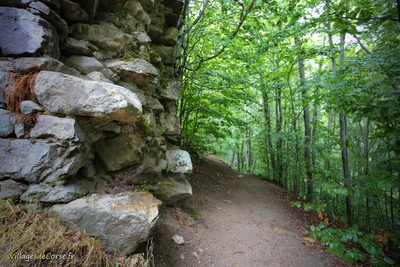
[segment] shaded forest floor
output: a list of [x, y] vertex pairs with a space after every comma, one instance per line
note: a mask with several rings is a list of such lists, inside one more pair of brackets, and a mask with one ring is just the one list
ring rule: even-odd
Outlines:
[[[307, 239], [303, 231], [310, 226], [310, 218], [308, 214], [290, 205], [290, 196], [287, 191], [254, 175], [241, 175], [213, 157], [206, 160], [193, 159], [194, 171], [188, 178], [193, 188], [193, 197], [180, 207], [164, 207], [154, 238], [155, 243], [154, 254], [156, 267], [166, 266], [170, 267], [179, 266], [185, 267], [192, 266], [239, 266], [250, 267], [273, 266], [347, 266], [342, 260], [328, 255], [320, 243]], [[184, 237], [185, 243], [181, 245], [176, 244], [172, 239], [173, 234]]]

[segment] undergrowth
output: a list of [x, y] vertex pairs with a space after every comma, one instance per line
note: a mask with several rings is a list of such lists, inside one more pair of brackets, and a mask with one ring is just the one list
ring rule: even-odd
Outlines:
[[[359, 229], [358, 225], [354, 224], [352, 226], [348, 227], [334, 223], [329, 223], [330, 219], [321, 211], [319, 211], [317, 216], [320, 222], [313, 225], [312, 224], [309, 230], [305, 230], [305, 234], [309, 235], [313, 239], [318, 240], [327, 248], [326, 251], [333, 256], [339, 256], [350, 264], [367, 264], [364, 266], [400, 266], [396, 259], [397, 258], [396, 254], [391, 247], [395, 247], [399, 246], [399, 240], [395, 240], [393, 234], [386, 230], [382, 229], [377, 232], [366, 232]], [[292, 205], [298, 208], [302, 208], [306, 211], [312, 211], [314, 207], [310, 204], [297, 201], [292, 203]]]
[[136, 267], [149, 267], [152, 263], [152, 242], [149, 243], [146, 258], [141, 254], [136, 254], [129, 257], [119, 257], [106, 254], [98, 238], [91, 237], [82, 232], [69, 230], [58, 221], [44, 214], [23, 211], [21, 205], [13, 205], [6, 201], [0, 199], [0, 247], [2, 248], [0, 256], [0, 266], [50, 266], [54, 267], [63, 266], [73, 267], [82, 266], [116, 266], [123, 267], [127, 266]]

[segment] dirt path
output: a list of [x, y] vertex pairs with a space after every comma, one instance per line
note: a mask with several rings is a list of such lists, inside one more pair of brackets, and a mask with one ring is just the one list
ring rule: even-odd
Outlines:
[[[303, 233], [305, 225], [301, 212], [291, 207], [285, 197], [285, 190], [251, 175], [241, 175], [223, 164], [215, 161], [205, 162], [194, 159], [195, 171], [189, 177], [193, 189], [194, 195], [184, 210], [189, 211], [192, 216], [178, 208], [169, 207], [164, 209], [155, 234], [155, 247], [154, 251], [156, 267], [165, 266], [171, 267], [178, 266], [186, 267], [191, 266], [214, 266], [218, 267], [229, 266], [257, 267], [270, 266], [343, 266], [338, 259], [328, 256], [319, 244], [306, 242]], [[181, 235], [184, 239], [186, 244], [178, 245], [170, 238], [174, 235]]]

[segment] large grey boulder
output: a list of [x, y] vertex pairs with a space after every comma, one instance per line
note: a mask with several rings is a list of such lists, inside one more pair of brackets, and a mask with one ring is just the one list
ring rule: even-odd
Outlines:
[[1, 182], [0, 191], [0, 199], [10, 199], [14, 201], [18, 201], [21, 195], [27, 190], [28, 186], [22, 183], [14, 181], [14, 180], [9, 179]]
[[13, 132], [13, 125], [14, 119], [7, 110], [1, 109], [0, 110], [0, 137], [2, 137], [2, 138], [10, 136]]
[[58, 181], [67, 176], [73, 176], [83, 167], [87, 165], [89, 156], [85, 150], [83, 145], [79, 144], [74, 145], [70, 144], [63, 144], [49, 143], [43, 140], [32, 141], [24, 139], [12, 140], [4, 139], [0, 139], [0, 179], [5, 177], [34, 183], [43, 182], [51, 182]]
[[123, 61], [119, 60], [113, 61], [107, 63], [107, 67], [116, 72], [118, 76], [125, 80], [129, 81], [133, 81], [136, 85], [142, 86], [147, 84], [155, 77], [159, 74], [158, 70], [150, 63], [143, 59], [134, 59], [130, 61]]
[[135, 45], [132, 40], [132, 36], [126, 34], [119, 29], [111, 23], [105, 22], [100, 22], [100, 24], [96, 24], [90, 25], [89, 24], [77, 23], [70, 26], [70, 30], [72, 34], [82, 39], [85, 39], [92, 42], [99, 47], [106, 49], [117, 49], [122, 52], [124, 49], [129, 48]]
[[183, 174], [169, 174], [168, 176], [163, 178], [158, 182], [156, 186], [157, 188], [154, 193], [159, 199], [163, 201], [164, 204], [170, 205], [182, 200], [183, 200], [192, 196], [192, 188], [189, 182], [188, 182]]
[[105, 139], [101, 140], [93, 145], [96, 152], [99, 156], [108, 171], [114, 171], [118, 170], [137, 164], [141, 162], [143, 158], [143, 154], [142, 150], [145, 145], [145, 141], [137, 136], [135, 135], [123, 135], [121, 134], [115, 138], [109, 139]]
[[123, 192], [123, 193], [111, 195], [93, 195], [73, 201], [65, 205], [54, 205], [49, 212], [57, 216], [69, 226], [73, 229], [83, 231], [90, 235], [99, 237], [102, 244], [108, 253], [120, 255], [125, 255], [133, 253], [141, 243], [146, 241], [150, 236], [157, 222], [159, 213], [158, 209], [161, 202], [149, 194], [142, 192]]
[[62, 118], [54, 116], [40, 115], [37, 117], [37, 121], [30, 133], [31, 138], [42, 138], [53, 137], [58, 139], [71, 140], [83, 142], [84, 140], [82, 133], [78, 127], [75, 119], [71, 118]]
[[33, 55], [48, 56], [58, 58], [60, 53], [59, 51], [58, 36], [55, 28], [48, 22], [40, 17], [27, 11], [28, 10], [9, 7], [0, 7], [0, 45], [1, 55], [5, 56], [12, 55]]
[[94, 71], [100, 71], [104, 69], [104, 67], [102, 63], [101, 63], [96, 59], [91, 57], [76, 55], [68, 57], [65, 61], [66, 65], [70, 67], [74, 68], [78, 70], [85, 75]]
[[25, 192], [21, 196], [21, 200], [29, 202], [36, 201], [52, 203], [67, 203], [79, 198], [89, 193], [90, 185], [88, 182], [82, 181], [64, 185], [57, 185], [53, 186], [48, 184], [31, 184]]
[[13, 72], [26, 73], [43, 70], [61, 72], [67, 74], [76, 74], [77, 72], [67, 67], [60, 61], [56, 59], [47, 57], [21, 57], [23, 58], [18, 58], [12, 61]]
[[123, 87], [108, 83], [85, 80], [80, 78], [55, 72], [41, 71], [37, 77], [34, 90], [38, 101], [47, 110], [53, 113], [59, 113], [69, 115], [76, 115], [96, 117], [105, 117], [114, 120], [126, 122], [134, 122], [139, 118], [142, 112], [142, 106], [140, 101], [134, 93]]
[[190, 155], [187, 151], [176, 149], [178, 150], [167, 150], [166, 155], [166, 159], [168, 163], [167, 167], [167, 171], [178, 173], [191, 173], [193, 169], [192, 163], [191, 160]]
[[63, 33], [66, 34], [69, 32], [69, 28], [67, 23], [55, 12], [49, 7], [45, 4], [41, 2], [37, 1], [29, 3], [29, 7], [28, 10], [32, 13], [36, 15], [39, 15], [53, 25]]

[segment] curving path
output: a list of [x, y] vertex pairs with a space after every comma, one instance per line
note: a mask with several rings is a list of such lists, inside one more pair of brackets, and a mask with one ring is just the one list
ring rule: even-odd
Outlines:
[[[194, 196], [183, 209], [169, 207], [164, 209], [155, 234], [155, 245], [154, 254], [156, 267], [165, 266], [171, 267], [176, 266], [188, 267], [193, 266], [214, 266], [218, 267], [231, 266], [256, 267], [271, 266], [298, 266], [302, 267], [325, 266], [346, 266], [342, 261], [326, 254], [320, 244], [308, 242], [303, 233], [306, 226], [303, 213], [290, 206], [284, 190], [253, 175], [241, 175], [215, 159], [211, 158], [207, 161], [194, 160], [194, 173], [188, 176], [193, 188]], [[176, 234], [182, 236], [186, 244], [178, 245], [170, 238]], [[191, 216], [197, 217], [195, 221]], [[187, 212], [192, 213], [190, 217]]]

